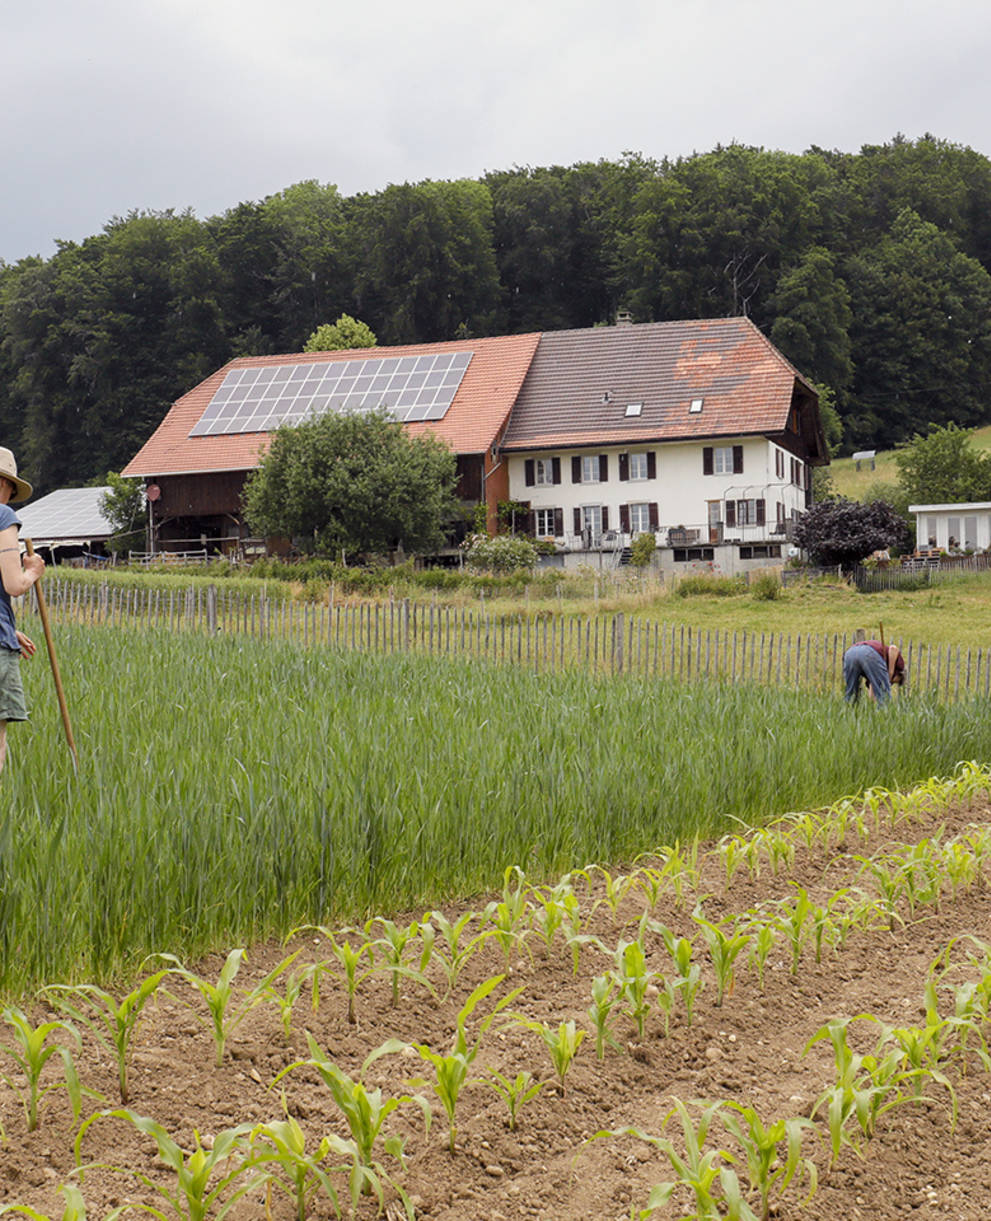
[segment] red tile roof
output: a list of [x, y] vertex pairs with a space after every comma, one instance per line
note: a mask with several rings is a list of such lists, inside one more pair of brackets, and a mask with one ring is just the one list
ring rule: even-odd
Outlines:
[[[432, 432], [446, 441], [456, 453], [484, 453], [500, 435], [540, 340], [539, 333], [521, 335], [370, 349], [367, 354], [388, 357], [441, 352], [470, 351], [474, 354], [449, 410], [442, 420], [410, 423], [406, 427], [412, 436]], [[324, 353], [303, 353], [234, 359], [175, 402], [155, 432], [122, 472], [126, 476], [141, 477], [254, 469], [269, 443], [271, 433], [248, 433], [193, 437], [189, 435], [230, 370], [240, 368], [350, 360], [363, 353], [350, 350]]]
[[[796, 382], [812, 393], [796, 371], [748, 318], [729, 318], [655, 323], [544, 333], [511, 416], [501, 448], [515, 451], [646, 441], [662, 441], [784, 432]], [[627, 404], [643, 403], [640, 415], [626, 417]], [[703, 399], [701, 412], [689, 411], [692, 399]]]

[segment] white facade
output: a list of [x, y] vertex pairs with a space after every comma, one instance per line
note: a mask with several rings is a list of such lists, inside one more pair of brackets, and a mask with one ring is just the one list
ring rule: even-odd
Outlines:
[[921, 550], [934, 548], [953, 553], [985, 551], [991, 548], [991, 501], [951, 504], [910, 505], [908, 510], [916, 516], [916, 547]]
[[807, 464], [767, 438], [751, 436], [725, 439], [554, 450], [508, 455], [510, 499], [529, 505], [535, 537], [554, 541], [566, 564], [588, 562], [590, 552], [620, 553], [642, 533], [653, 533], [658, 550], [657, 561], [664, 568], [703, 564], [730, 573], [782, 561], [787, 555], [790, 524], [805, 510], [811, 472]]

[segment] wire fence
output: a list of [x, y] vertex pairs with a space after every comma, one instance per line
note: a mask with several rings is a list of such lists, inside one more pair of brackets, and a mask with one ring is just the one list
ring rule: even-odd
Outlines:
[[[299, 602], [198, 584], [182, 590], [85, 584], [56, 578], [46, 583], [46, 600], [61, 618], [84, 624], [242, 635], [339, 649], [421, 654], [520, 664], [544, 673], [576, 666], [593, 672], [663, 678], [741, 681], [819, 691], [837, 690], [842, 682], [842, 655], [856, 637], [835, 633], [790, 633], [702, 628], [683, 624], [664, 624], [626, 613], [577, 614], [565, 612], [491, 613], [485, 608], [418, 603], [410, 600], [322, 603]], [[909, 677], [903, 695], [926, 692], [947, 700], [991, 695], [991, 650], [893, 640], [902, 649]]]

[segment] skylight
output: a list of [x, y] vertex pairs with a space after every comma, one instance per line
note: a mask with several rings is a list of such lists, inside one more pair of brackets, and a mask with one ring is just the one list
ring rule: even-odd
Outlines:
[[694, 414], [701, 413], [703, 408], [703, 398], [699, 397], [691, 400], [689, 411]]
[[627, 405], [625, 412], [625, 417], [637, 417], [641, 415], [643, 406], [643, 402], [635, 402]]

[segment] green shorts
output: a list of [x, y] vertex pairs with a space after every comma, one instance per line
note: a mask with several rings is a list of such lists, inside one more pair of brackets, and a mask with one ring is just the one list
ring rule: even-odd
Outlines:
[[0, 647], [0, 721], [24, 721], [28, 719], [28, 713], [25, 701], [20, 671], [20, 653]]

